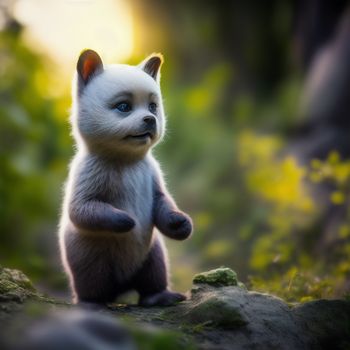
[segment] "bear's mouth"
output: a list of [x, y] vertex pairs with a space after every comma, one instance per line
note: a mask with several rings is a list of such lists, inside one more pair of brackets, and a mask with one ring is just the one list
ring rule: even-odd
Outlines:
[[136, 139], [140, 139], [140, 140], [149, 138], [151, 139], [153, 138], [153, 134], [150, 132], [144, 132], [139, 134], [133, 135], [128, 135], [127, 138]]

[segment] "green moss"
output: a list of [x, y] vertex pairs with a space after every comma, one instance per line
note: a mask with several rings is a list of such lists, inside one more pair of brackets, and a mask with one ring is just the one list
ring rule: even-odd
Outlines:
[[202, 333], [204, 330], [212, 328], [212, 321], [207, 321], [202, 323], [196, 324], [194, 325], [189, 327], [187, 326], [186, 330], [193, 333]]
[[201, 273], [194, 276], [193, 283], [196, 284], [207, 284], [217, 286], [237, 286], [238, 284], [237, 275], [232, 269], [224, 267], [221, 267], [216, 269]]
[[13, 269], [3, 268], [2, 270], [2, 274], [6, 275], [7, 279], [12, 282], [16, 284], [16, 285], [29, 291], [35, 292], [35, 289], [28, 277], [22, 272], [18, 270]]
[[145, 328], [138, 327], [130, 329], [135, 341], [139, 348], [146, 350], [161, 350], [165, 349], [170, 350], [175, 350], [179, 349], [188, 350], [193, 350], [196, 348], [189, 337], [184, 336], [184, 335], [177, 332], [167, 330], [152, 328]]
[[238, 287], [239, 287], [247, 291], [248, 290], [244, 283], [243, 283], [239, 281], [238, 282]]
[[24, 301], [24, 300], [29, 297], [40, 296], [36, 293], [35, 289], [26, 275], [24, 275], [21, 271], [12, 269], [4, 268], [0, 267], [0, 298], [3, 300], [10, 300], [20, 302]]

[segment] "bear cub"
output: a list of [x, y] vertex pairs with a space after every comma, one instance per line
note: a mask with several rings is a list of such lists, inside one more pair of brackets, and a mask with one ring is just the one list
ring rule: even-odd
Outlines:
[[159, 165], [151, 153], [151, 148], [161, 140], [165, 129], [165, 120], [160, 87], [160, 69], [163, 61], [162, 54], [153, 54], [136, 66], [118, 64], [104, 66], [99, 55], [94, 50], [85, 50], [80, 54], [73, 86], [73, 105], [71, 117], [72, 131], [76, 144], [76, 153], [71, 163], [65, 193], [59, 232], [59, 240], [62, 259], [65, 270], [69, 277], [75, 302], [104, 304], [112, 301], [121, 294], [134, 289], [139, 293], [139, 304], [143, 306], [170, 305], [185, 299], [185, 295], [168, 290], [167, 252], [159, 232], [175, 240], [183, 240], [189, 237], [192, 231], [192, 222], [189, 216], [180, 211], [166, 188]]

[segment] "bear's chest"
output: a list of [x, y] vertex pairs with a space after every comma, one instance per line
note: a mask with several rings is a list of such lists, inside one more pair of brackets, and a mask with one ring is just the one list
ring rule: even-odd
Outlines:
[[147, 224], [149, 220], [151, 220], [153, 204], [153, 195], [152, 176], [146, 167], [139, 167], [124, 169], [118, 169], [110, 172], [106, 185], [106, 194], [108, 198], [108, 202], [117, 208], [124, 210], [129, 214], [139, 220], [142, 225]]

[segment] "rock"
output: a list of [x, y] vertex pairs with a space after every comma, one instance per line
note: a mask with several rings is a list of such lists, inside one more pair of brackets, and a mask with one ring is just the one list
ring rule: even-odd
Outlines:
[[195, 289], [195, 293], [192, 292], [192, 296], [190, 300], [180, 304], [175, 308], [164, 311], [163, 316], [170, 319], [175, 320], [177, 319], [188, 326], [195, 326], [203, 324], [207, 326], [216, 327], [226, 329], [234, 329], [246, 324], [247, 322], [244, 315], [241, 311], [240, 305], [235, 302], [238, 293], [242, 291], [239, 287], [232, 287], [220, 288], [220, 293], [218, 294], [216, 289], [208, 286], [199, 289]]
[[[112, 319], [119, 318], [118, 329], [128, 329], [134, 340], [137, 348], [157, 349], [211, 349], [224, 350], [247, 349], [301, 349], [350, 349], [350, 302], [345, 300], [321, 300], [313, 301], [291, 307], [281, 299], [270, 295], [249, 291], [238, 281], [236, 273], [228, 268], [221, 268], [196, 275], [189, 299], [175, 306], [164, 308], [159, 307], [145, 308], [129, 305], [112, 305], [109, 310], [96, 312], [84, 316], [84, 320], [74, 323], [77, 328], [87, 325], [86, 336], [94, 336], [99, 344], [107, 344], [110, 336], [108, 332], [94, 332], [99, 329], [103, 330], [109, 327], [97, 327], [105, 321], [100, 317], [102, 312]], [[28, 327], [32, 327], [33, 313], [25, 313], [26, 305], [33, 300], [39, 301], [39, 307], [46, 305], [49, 310], [63, 310], [63, 305], [55, 301], [43, 298], [33, 287], [27, 277], [18, 271], [0, 268], [0, 330], [7, 334], [6, 326], [11, 317], [14, 324], [18, 324], [18, 319], [22, 320]], [[57, 335], [65, 327], [47, 326], [48, 332], [42, 341], [47, 341], [50, 349], [52, 339], [65, 342], [69, 339]], [[67, 334], [74, 340], [85, 341], [85, 337], [81, 339], [70, 331], [73, 327], [67, 327]], [[68, 320], [75, 307], [66, 305]], [[1, 309], [6, 307], [6, 322], [2, 322]], [[111, 335], [115, 328], [111, 322]], [[91, 330], [89, 325], [96, 325]]]
[[93, 350], [98, 349], [111, 350], [115, 349], [122, 350], [137, 350], [135, 342], [126, 327], [122, 325], [114, 318], [109, 315], [83, 310], [65, 310], [54, 313], [48, 313], [45, 317], [34, 322], [31, 327], [23, 332], [21, 338], [16, 345], [16, 349], [31, 350], [46, 349], [59, 350], [64, 349], [87, 350]]
[[296, 322], [300, 324], [302, 331], [306, 337], [308, 336], [308, 342], [311, 349], [350, 349], [350, 302], [343, 300], [316, 300], [295, 306], [291, 311]]
[[27, 276], [20, 271], [14, 269], [2, 268], [0, 265], [0, 301], [9, 300], [13, 301], [22, 302], [29, 297], [37, 297], [38, 295], [35, 289]]
[[[199, 349], [269, 349], [345, 349], [350, 345], [350, 302], [343, 300], [333, 301], [325, 300], [313, 301], [291, 308], [282, 299], [266, 294], [248, 291], [238, 284], [236, 273], [232, 274], [230, 269], [219, 269], [200, 274], [195, 277], [190, 299], [170, 309], [163, 311], [162, 315], [163, 319], [173, 322], [181, 322], [183, 328], [194, 333]], [[226, 276], [234, 277], [236, 285], [231, 284], [233, 280]]]
[[[224, 267], [201, 273], [194, 276], [193, 281], [194, 285], [191, 291], [191, 301], [183, 303], [176, 310], [175, 317], [179, 317], [185, 322], [189, 324], [196, 325], [202, 324], [229, 329], [237, 328], [247, 323], [239, 308], [234, 302], [236, 289], [245, 288], [243, 284], [237, 280], [237, 274], [231, 269]], [[220, 288], [222, 295], [218, 296], [216, 292], [218, 287], [235, 286], [235, 288]], [[172, 317], [170, 312], [167, 317]]]
[[[247, 291], [237, 286], [214, 287], [207, 285], [196, 290], [191, 299], [171, 309], [163, 311], [163, 317], [172, 321], [179, 320], [188, 329], [195, 329], [199, 327], [205, 336], [206, 341], [217, 343], [217, 349], [269, 349], [273, 348], [280, 349], [307, 349], [300, 336], [301, 330], [293, 318], [289, 307], [283, 300], [269, 295]], [[198, 336], [202, 342], [202, 336]]]
[[207, 284], [215, 286], [237, 286], [238, 284], [237, 275], [232, 269], [224, 267], [221, 267], [216, 269], [201, 273], [194, 276], [193, 281], [194, 284]]

